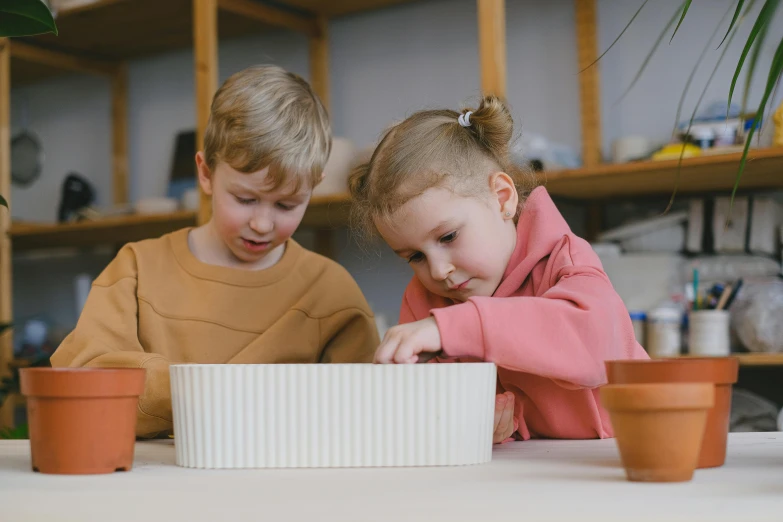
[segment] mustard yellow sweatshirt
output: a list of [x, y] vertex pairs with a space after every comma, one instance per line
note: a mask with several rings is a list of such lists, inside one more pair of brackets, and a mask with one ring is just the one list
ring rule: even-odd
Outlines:
[[95, 281], [76, 327], [57, 349], [51, 359], [54, 367], [141, 367], [147, 370], [145, 390], [139, 401], [137, 435], [145, 437], [169, 433], [172, 428], [169, 365], [173, 363], [322, 363], [370, 362], [379, 342], [373, 315], [362, 293], [348, 272], [337, 263], [303, 248], [293, 240], [289, 240], [282, 259], [270, 269], [250, 271], [203, 264], [189, 251], [187, 228], [158, 238], [126, 245]]

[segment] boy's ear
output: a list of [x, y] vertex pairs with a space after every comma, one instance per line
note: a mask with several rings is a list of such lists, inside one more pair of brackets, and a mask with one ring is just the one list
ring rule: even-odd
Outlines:
[[516, 214], [519, 201], [519, 196], [514, 183], [510, 176], [504, 172], [496, 172], [489, 177], [490, 189], [494, 198], [496, 198], [499, 206], [499, 210], [504, 218], [508, 219], [513, 218]]
[[213, 174], [207, 165], [203, 151], [198, 151], [195, 158], [198, 174], [198, 180], [202, 190], [206, 195], [211, 196], [213, 189], [212, 185], [213, 181]]

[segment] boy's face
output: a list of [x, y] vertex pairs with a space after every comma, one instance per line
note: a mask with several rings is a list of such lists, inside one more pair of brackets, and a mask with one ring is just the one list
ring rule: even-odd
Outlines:
[[251, 173], [241, 173], [221, 161], [211, 173], [203, 160], [203, 156], [200, 152], [197, 160], [199, 178], [203, 191], [212, 197], [212, 222], [214, 230], [226, 248], [224, 253], [241, 267], [251, 269], [263, 269], [273, 265], [282, 255], [284, 245], [300, 224], [311, 196], [311, 189], [303, 188], [294, 194], [285, 186], [271, 191], [267, 168]]

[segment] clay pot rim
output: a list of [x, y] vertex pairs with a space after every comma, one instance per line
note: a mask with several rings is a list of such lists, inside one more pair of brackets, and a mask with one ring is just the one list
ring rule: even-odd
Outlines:
[[103, 398], [139, 396], [143, 391], [147, 371], [143, 368], [59, 368], [37, 367], [20, 369], [21, 391], [26, 397], [53, 398]]
[[111, 373], [144, 372], [145, 368], [124, 368], [120, 367], [114, 368], [86, 368], [82, 367], [78, 368], [64, 367], [36, 367], [32, 368], [23, 368], [19, 370], [29, 374], [35, 374], [54, 373], [63, 374], [70, 373], [74, 374], [79, 373], [94, 373], [107, 374]]
[[[677, 357], [657, 359], [643, 359], [610, 360], [604, 361], [609, 384], [657, 383], [678, 382], [692, 382], [696, 383], [704, 382], [722, 385], [729, 385], [734, 384], [738, 381], [739, 358], [732, 356], [724, 357]], [[692, 367], [694, 372], [699, 371], [703, 380], [698, 380], [695, 376], [693, 381], [684, 381], [636, 379], [611, 379], [612, 367], [619, 369], [628, 366], [639, 368], [644, 366], [661, 368], [666, 366], [683, 367]], [[704, 379], [704, 374], [708, 374], [708, 378]], [[697, 368], [702, 368], [700, 372]]]
[[639, 383], [637, 384], [611, 384], [603, 386], [600, 390], [602, 404], [609, 411], [644, 411], [689, 410], [709, 409], [714, 405], [715, 397], [715, 386], [711, 383]]

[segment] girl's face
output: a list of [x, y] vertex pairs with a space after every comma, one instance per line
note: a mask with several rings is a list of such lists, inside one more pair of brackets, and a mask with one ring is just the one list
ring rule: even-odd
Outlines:
[[376, 220], [376, 227], [383, 238], [396, 253], [410, 264], [418, 278], [428, 291], [461, 303], [474, 296], [492, 296], [500, 283], [516, 244], [516, 228], [513, 218], [517, 209], [518, 196], [511, 179], [504, 173], [495, 173], [490, 178], [490, 189], [484, 197], [462, 197], [445, 188], [432, 188], [410, 200], [385, 221]]

